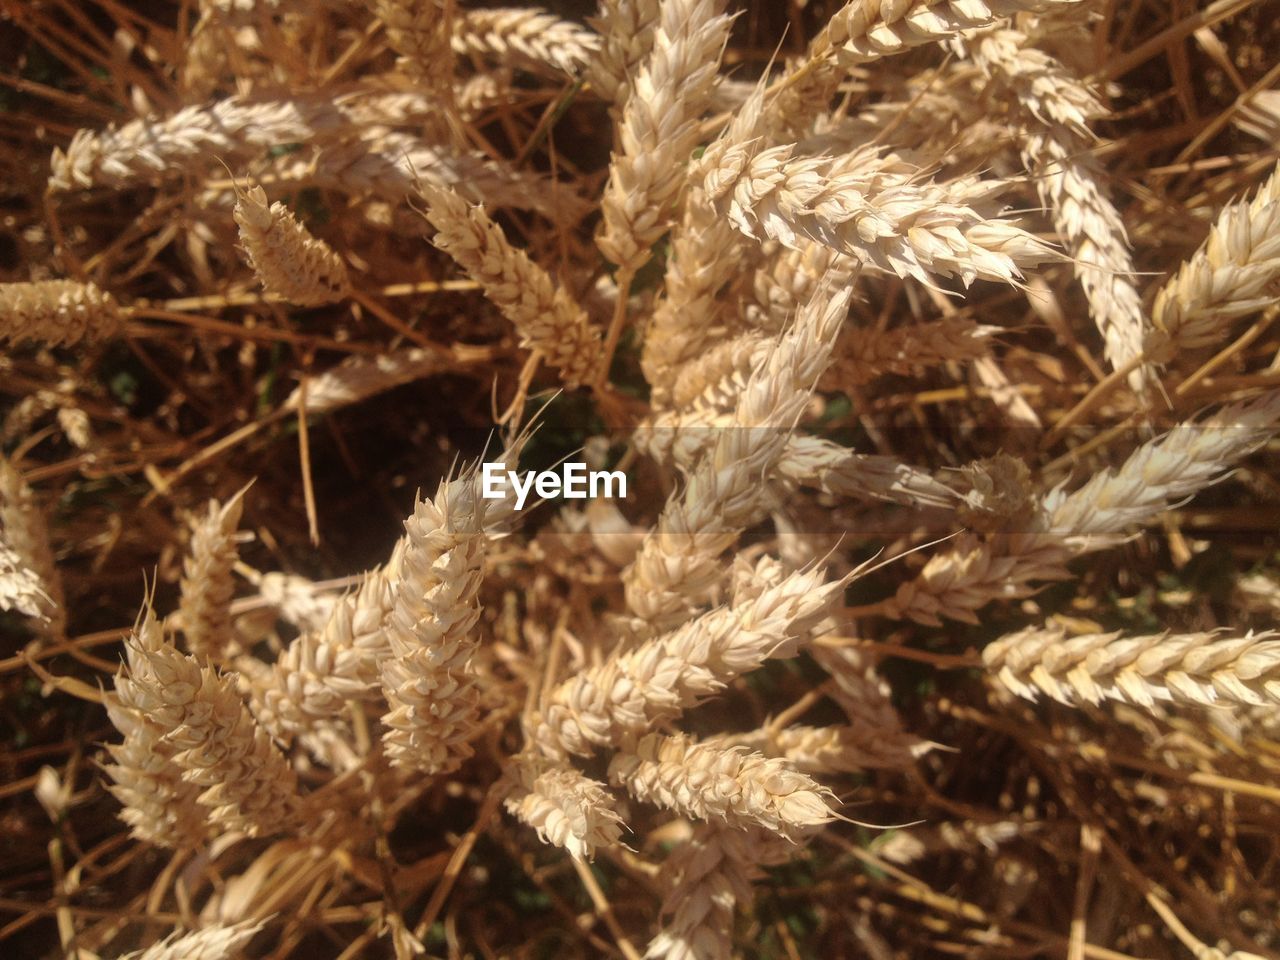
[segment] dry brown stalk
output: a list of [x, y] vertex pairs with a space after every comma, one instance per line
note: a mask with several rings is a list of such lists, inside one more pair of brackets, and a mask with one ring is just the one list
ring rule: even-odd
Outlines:
[[665, 635], [623, 651], [563, 682], [552, 693], [536, 731], [537, 742], [551, 755], [567, 752], [585, 755], [597, 748], [631, 741], [724, 689], [729, 681], [762, 665], [769, 658], [794, 656], [801, 641], [808, 639], [811, 628], [826, 616], [832, 600], [844, 586], [844, 581], [826, 582], [823, 569], [797, 572], [756, 592], [740, 590], [732, 603], [697, 617]]
[[[1025, 132], [1023, 148], [1028, 168], [1033, 172], [1042, 199], [1052, 211], [1059, 232], [1066, 240], [1095, 321], [1104, 338], [1107, 360], [1115, 370], [1139, 355], [1151, 330], [1133, 281], [1134, 269], [1124, 224], [1106, 189], [1106, 172], [1090, 152], [1094, 138], [1087, 123], [1106, 114], [1093, 92], [1054, 58], [1032, 47], [1026, 34], [1013, 30], [994, 30], [968, 42], [967, 49], [985, 72], [1006, 84], [1033, 127]], [[1139, 370], [1131, 382], [1140, 387], [1145, 379]]]
[[1120, 632], [1069, 637], [1061, 627], [1031, 627], [1003, 637], [983, 649], [983, 660], [991, 675], [1016, 695], [1036, 701], [1042, 693], [1063, 704], [1099, 704], [1108, 698], [1150, 708], [1158, 702], [1257, 705], [1280, 702], [1280, 642], [1273, 631], [1227, 638], [1221, 631], [1124, 637]]
[[538, 7], [514, 8], [467, 10], [457, 20], [452, 42], [455, 53], [490, 56], [503, 62], [545, 71], [549, 69], [575, 78], [600, 50], [601, 38], [593, 32]]
[[835, 818], [828, 804], [835, 796], [807, 776], [794, 771], [784, 760], [769, 759], [740, 747], [725, 748], [699, 743], [684, 735], [667, 737], [652, 733], [639, 740], [633, 752], [616, 754], [609, 765], [610, 781], [626, 787], [637, 799], [671, 809], [695, 819], [719, 821], [738, 828], [760, 827], [794, 842], [805, 836], [808, 831]]
[[239, 954], [265, 924], [265, 920], [246, 920], [233, 924], [216, 924], [185, 934], [175, 932], [147, 949], [129, 954], [122, 960], [230, 960]]
[[747, 237], [775, 239], [787, 246], [797, 246], [803, 237], [902, 277], [909, 276], [930, 285], [930, 275], [959, 278], [966, 286], [980, 278], [1015, 284], [1022, 277], [1021, 268], [1056, 258], [1049, 246], [1005, 219], [984, 217], [971, 205], [989, 198], [1001, 184], [962, 177], [944, 183], [921, 181], [921, 171], [897, 157], [878, 157], [876, 149], [864, 149], [845, 156], [797, 158], [795, 144], [731, 155], [709, 172], [705, 186], [723, 214]]
[[698, 119], [709, 104], [732, 19], [723, 14], [724, 0], [662, 0], [652, 49], [626, 103], [618, 131], [619, 147], [611, 158], [609, 182], [601, 202], [603, 223], [596, 242], [602, 253], [622, 270], [632, 273], [649, 260], [654, 242], [666, 232], [677, 195], [686, 182], [685, 165], [700, 138]]
[[1123, 542], [1126, 531], [1226, 477], [1235, 464], [1258, 448], [1274, 431], [1280, 416], [1280, 393], [1270, 393], [1254, 401], [1227, 406], [1206, 419], [1180, 424], [1161, 437], [1138, 448], [1121, 467], [1097, 474], [1079, 490], [1068, 494], [1061, 485], [1043, 495], [1030, 520], [989, 540], [965, 533], [950, 549], [932, 558], [916, 578], [903, 584], [883, 608], [888, 615], [937, 624], [942, 616], [975, 622], [974, 611], [996, 598], [1022, 598], [1033, 592], [1032, 582], [1067, 578], [1065, 565], [1070, 559]]
[[16, 344], [32, 341], [52, 346], [65, 346], [84, 340], [100, 340], [110, 338], [120, 326], [120, 311], [113, 297], [93, 284], [62, 280], [0, 283], [0, 340]]
[[1146, 354], [1157, 362], [1169, 359], [1178, 349], [1193, 349], [1215, 343], [1228, 333], [1230, 320], [1261, 309], [1273, 301], [1280, 268], [1280, 163], [1251, 200], [1242, 200], [1225, 206], [1201, 247], [1156, 294], [1151, 317], [1157, 329], [1149, 336]]
[[751, 375], [737, 403], [731, 422], [716, 436], [715, 443], [699, 459], [684, 488], [672, 496], [624, 576], [628, 607], [638, 616], [651, 622], [657, 630], [680, 621], [711, 589], [720, 576], [719, 555], [733, 543], [741, 531], [764, 515], [766, 489], [758, 479], [768, 475], [790, 441], [790, 432], [828, 360], [833, 340], [848, 310], [849, 290], [831, 294], [824, 288], [805, 307], [792, 330], [783, 336], [768, 361]]
[[509, 773], [513, 780], [513, 790], [504, 801], [505, 809], [515, 817], [535, 829], [544, 842], [566, 849], [577, 860], [592, 860], [597, 849], [617, 846], [625, 826], [605, 785], [584, 776], [570, 767], [551, 764], [535, 755], [523, 754], [513, 760]]
[[481, 207], [467, 203], [456, 191], [422, 183], [419, 194], [428, 205], [425, 216], [437, 230], [433, 243], [453, 258], [482, 287], [486, 295], [516, 327], [523, 346], [537, 351], [559, 370], [568, 386], [590, 382], [599, 361], [600, 333], [571, 295], [523, 252], [510, 244], [500, 226], [490, 219]]
[[237, 560], [235, 536], [241, 516], [246, 488], [238, 492], [223, 506], [211, 499], [204, 517], [193, 519], [189, 551], [184, 561], [179, 607], [183, 631], [189, 651], [200, 660], [216, 664], [223, 663], [235, 652], [237, 646], [230, 614], [230, 605], [234, 587], [233, 569]]
[[299, 306], [316, 306], [336, 302], [350, 295], [351, 286], [346, 264], [328, 244], [318, 239], [279, 201], [268, 206], [265, 190], [255, 185], [237, 193], [237, 202], [233, 212], [245, 256], [266, 291]]
[[296, 777], [293, 770], [240, 700], [232, 676], [221, 674], [176, 650], [165, 638], [150, 608], [145, 609], [141, 625], [126, 641], [130, 664], [116, 676], [116, 696], [124, 710], [154, 730], [157, 738], [173, 749], [172, 762], [183, 771], [183, 781], [205, 788], [197, 800], [208, 809], [209, 823], [220, 831], [243, 832], [250, 836], [271, 834], [290, 827], [297, 807]]
[[19, 600], [29, 608], [34, 604], [36, 612], [24, 611], [42, 622], [44, 630], [55, 639], [62, 637], [66, 629], [66, 613], [62, 579], [57, 567], [43, 510], [36, 501], [34, 493], [18, 471], [6, 457], [0, 456], [0, 543], [6, 544], [16, 557], [16, 562], [7, 564], [13, 572], [6, 578], [8, 586], [18, 591]]

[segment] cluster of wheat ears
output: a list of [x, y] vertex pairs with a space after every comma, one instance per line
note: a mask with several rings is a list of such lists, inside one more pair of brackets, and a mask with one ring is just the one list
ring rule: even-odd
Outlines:
[[[1280, 944], [1280, 644], [1273, 436], [1280, 428], [1275, 319], [1280, 281], [1280, 124], [1273, 15], [1252, 1], [884, 0], [731, 4], [724, 0], [600, 0], [598, 10], [483, 7], [453, 0], [198, 0], [170, 3], [0, 3], [20, 56], [3, 74], [4, 243], [0, 245], [0, 578], [6, 831], [19, 839], [0, 889], [11, 956], [184, 958], [396, 956], [701, 958], [847, 956], [1277, 957]], [[628, 498], [530, 505], [482, 495], [481, 460], [515, 470], [567, 456], [629, 474]]]

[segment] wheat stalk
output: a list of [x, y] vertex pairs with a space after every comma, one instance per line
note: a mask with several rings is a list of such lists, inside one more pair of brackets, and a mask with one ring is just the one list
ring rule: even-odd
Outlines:
[[697, 120], [708, 105], [732, 19], [722, 13], [724, 0], [662, 0], [652, 49], [626, 103], [617, 133], [619, 146], [611, 158], [610, 175], [601, 203], [603, 222], [596, 241], [601, 252], [622, 270], [632, 273], [649, 260], [652, 245], [668, 229], [671, 210], [686, 179], [684, 167], [701, 136]]
[[279, 200], [268, 207], [265, 191], [259, 186], [252, 186], [243, 191], [238, 190], [233, 215], [238, 226], [241, 245], [249, 264], [267, 292], [299, 306], [317, 306], [335, 302], [351, 295], [351, 284], [345, 262], [329, 245], [313, 236]]
[[189, 650], [199, 659], [216, 663], [223, 662], [236, 647], [230, 613], [231, 598], [234, 591], [233, 569], [237, 561], [235, 537], [242, 511], [245, 488], [238, 492], [223, 506], [211, 500], [204, 517], [193, 521], [189, 551], [184, 561], [179, 607], [183, 631]]
[[114, 335], [120, 325], [120, 310], [113, 297], [93, 284], [61, 280], [47, 280], [32, 282], [0, 283], [0, 340], [16, 344], [33, 341], [52, 346], [65, 346], [85, 340], [104, 340]]
[[983, 662], [991, 675], [1016, 695], [1035, 701], [1042, 693], [1063, 704], [1087, 703], [1097, 705], [1109, 698], [1150, 708], [1158, 702], [1259, 705], [1280, 703], [1280, 642], [1273, 631], [1226, 638], [1221, 631], [1124, 637], [1120, 632], [1069, 637], [1063, 629], [1049, 626], [1041, 628], [1030, 627], [998, 639], [983, 649]]
[[684, 735], [667, 737], [652, 733], [638, 740], [633, 752], [616, 754], [609, 764], [609, 778], [639, 799], [697, 819], [718, 821], [739, 828], [761, 827], [795, 843], [814, 827], [830, 822], [835, 816], [828, 804], [835, 796], [807, 776], [794, 771], [784, 760], [769, 759], [740, 747], [725, 748], [696, 742]]
[[482, 287], [486, 295], [515, 326], [525, 347], [536, 350], [561, 371], [567, 386], [590, 382], [599, 359], [600, 330], [591, 325], [584, 310], [536, 264], [525, 253], [510, 244], [500, 226], [491, 220], [481, 207], [469, 204], [453, 190], [444, 189], [424, 183], [420, 185], [421, 196], [428, 205], [425, 215], [437, 232], [432, 242], [449, 255]]

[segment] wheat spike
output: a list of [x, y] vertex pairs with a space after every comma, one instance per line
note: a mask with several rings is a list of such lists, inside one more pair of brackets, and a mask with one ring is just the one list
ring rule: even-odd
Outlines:
[[845, 585], [842, 581], [825, 582], [824, 570], [799, 571], [756, 593], [741, 591], [730, 605], [712, 610], [662, 636], [620, 653], [564, 682], [552, 692], [536, 734], [539, 742], [552, 755], [565, 751], [585, 755], [597, 747], [629, 741], [721, 691], [734, 678], [759, 667], [769, 658], [794, 656], [801, 641], [808, 638], [811, 627], [827, 615], [831, 601]]
[[843, 255], [822, 244], [810, 242], [800, 242], [794, 247], [781, 246], [752, 276], [751, 291], [753, 302], [745, 304], [746, 316], [755, 329], [775, 333], [785, 328], [801, 305], [811, 297], [820, 283], [827, 282], [839, 287], [851, 285], [861, 269], [860, 261]]
[[785, 449], [791, 425], [795, 423], [830, 355], [831, 345], [848, 309], [849, 290], [831, 294], [823, 290], [804, 308], [793, 329], [783, 336], [766, 364], [755, 370], [742, 392], [728, 427], [717, 434], [714, 445], [700, 457], [683, 490], [672, 496], [624, 576], [628, 607], [659, 629], [680, 621], [714, 584], [719, 575], [718, 555], [735, 541], [740, 531], [762, 517], [766, 492], [758, 478], [768, 475]]
[[227, 925], [216, 924], [185, 934], [175, 932], [145, 950], [129, 954], [122, 960], [232, 960], [253, 938], [265, 924], [266, 920], [247, 920]]
[[536, 830], [543, 842], [564, 848], [577, 860], [592, 860], [598, 849], [618, 845], [624, 825], [605, 786], [568, 767], [552, 765], [532, 755], [525, 754], [513, 759], [510, 772], [514, 789], [503, 801], [508, 812]]
[[544, 72], [549, 70], [573, 77], [577, 77], [601, 48], [601, 39], [597, 34], [540, 8], [501, 8], [465, 11], [458, 19], [452, 41], [454, 51], [461, 54], [492, 56], [502, 62], [530, 67]]
[[1064, 629], [1031, 627], [1003, 637], [983, 649], [984, 666], [1000, 683], [1016, 695], [1035, 701], [1042, 693], [1063, 704], [1087, 703], [1096, 705], [1109, 698], [1150, 708], [1158, 702], [1257, 705], [1280, 703], [1280, 642], [1273, 631], [1227, 638], [1220, 632], [1209, 632], [1123, 637], [1119, 632], [1068, 637]]
[[113, 297], [93, 284], [62, 280], [48, 280], [33, 282], [0, 283], [0, 340], [12, 343], [36, 342], [51, 346], [65, 346], [85, 340], [101, 340], [111, 337], [118, 329], [121, 317], [119, 308]]
[[798, 772], [809, 774], [855, 773], [871, 769], [911, 769], [920, 754], [927, 752], [931, 746], [902, 731], [868, 724], [841, 724], [828, 726], [794, 725], [779, 729], [763, 728], [743, 734], [717, 736], [703, 741], [726, 746], [742, 746], [768, 757], [785, 759]]
[[[1052, 57], [1031, 47], [1028, 36], [1015, 30], [993, 30], [970, 42], [967, 48], [988, 75], [998, 77], [1009, 87], [1034, 127], [1025, 133], [1024, 150], [1028, 169], [1034, 173], [1041, 198], [1053, 212], [1057, 227], [1066, 240], [1095, 322], [1103, 336], [1107, 360], [1114, 369], [1140, 355], [1150, 327], [1132, 279], [1134, 272], [1123, 221], [1105, 189], [1105, 172], [1089, 152], [1093, 137], [1087, 123], [1106, 114], [1093, 92]], [[1145, 378], [1139, 370], [1131, 381], [1140, 388]]]
[[205, 788], [198, 799], [209, 811], [209, 820], [221, 830], [242, 831], [251, 836], [270, 834], [289, 827], [296, 809], [296, 778], [290, 766], [240, 700], [232, 677], [217, 673], [167, 644], [149, 609], [144, 612], [143, 625], [126, 640], [131, 665], [115, 680], [120, 703], [160, 731], [166, 743], [174, 748], [173, 762], [184, 770], [184, 779]]
[[1280, 393], [1270, 393], [1254, 401], [1227, 406], [1209, 418], [1180, 424], [1164, 435], [1138, 448], [1121, 467], [1101, 472], [1073, 494], [1058, 486], [1041, 497], [1030, 520], [991, 541], [969, 534], [961, 535], [951, 549], [933, 557], [915, 579], [903, 583], [885, 608], [890, 615], [936, 624], [941, 616], [975, 622], [974, 611], [995, 598], [1013, 599], [1028, 596], [1035, 581], [1066, 578], [1065, 564], [1073, 557], [1117, 545], [1128, 528], [1151, 520], [1157, 514], [1227, 476], [1234, 465], [1259, 447], [1274, 431], [1280, 416]]
[[649, 54], [659, 19], [660, 0], [600, 0], [598, 15], [589, 22], [602, 37], [599, 51], [589, 62], [586, 75], [594, 90], [611, 105], [617, 116], [629, 97], [635, 72]]
[[454, 34], [455, 0], [373, 0], [373, 12], [385, 24], [387, 41], [400, 56], [399, 67], [429, 88], [441, 92], [449, 91], [453, 70], [452, 42]]
[[600, 330], [590, 324], [586, 314], [563, 287], [559, 286], [523, 252], [510, 244], [500, 226], [491, 220], [481, 207], [469, 204], [453, 190], [445, 189], [421, 183], [421, 196], [428, 205], [425, 216], [437, 231], [432, 243], [448, 254], [481, 285], [486, 295], [516, 327], [524, 347], [537, 350], [560, 371], [568, 386], [589, 382], [600, 359]]
[[1152, 320], [1156, 327], [1147, 344], [1147, 354], [1157, 361], [1168, 359], [1177, 349], [1192, 349], [1214, 343], [1226, 335], [1231, 319], [1260, 310], [1274, 300], [1276, 279], [1280, 272], [1280, 163], [1251, 200], [1241, 200], [1224, 208], [1200, 248], [1157, 293], [1152, 308]]
[[667, 737], [653, 733], [640, 739], [632, 752], [616, 754], [609, 765], [610, 781], [623, 786], [638, 799], [702, 820], [716, 820], [737, 828], [761, 827], [795, 843], [814, 827], [831, 821], [835, 816], [828, 804], [835, 796], [807, 776], [794, 771], [785, 761], [768, 758], [740, 747], [725, 748], [697, 743], [685, 735]]
[[313, 236], [280, 201], [268, 206], [265, 192], [259, 185], [237, 193], [238, 198], [233, 212], [246, 258], [266, 291], [299, 306], [318, 306], [335, 302], [350, 295], [351, 285], [345, 262], [329, 245]]
[[193, 521], [190, 548], [184, 562], [179, 606], [184, 634], [188, 648], [198, 659], [215, 663], [222, 663], [235, 649], [234, 633], [230, 615], [230, 603], [234, 588], [233, 568], [237, 560], [235, 536], [242, 512], [245, 490], [240, 490], [224, 506], [210, 500], [205, 516]]
[[998, 185], [969, 178], [958, 178], [945, 183], [921, 182], [919, 170], [899, 158], [877, 156], [873, 148], [838, 157], [797, 158], [795, 144], [762, 150], [750, 157], [733, 156], [710, 172], [706, 186], [725, 216], [746, 236], [775, 239], [787, 246], [796, 246], [803, 237], [902, 277], [910, 276], [928, 285], [930, 276], [957, 277], [967, 286], [979, 278], [1015, 284], [1022, 277], [1021, 268], [1056, 258], [1047, 245], [1004, 219], [983, 217], [970, 205], [987, 198]]
[[[440, 351], [417, 347], [381, 354], [376, 357], [352, 356], [307, 381], [305, 393], [305, 409], [308, 414], [322, 414], [361, 402], [380, 393], [448, 369], [451, 365], [448, 357]], [[303, 403], [303, 391], [301, 387], [293, 390], [283, 405], [286, 410], [299, 410]]]
[[863, 328], [850, 328], [843, 333], [836, 346], [836, 354], [823, 386], [834, 389], [869, 383], [877, 377], [888, 374], [906, 376], [917, 375], [920, 371], [949, 362], [965, 363], [987, 354], [991, 348], [991, 338], [1001, 330], [997, 327], [980, 324], [963, 317], [948, 317], [939, 320], [902, 326], [886, 331]]
[[[18, 558], [11, 566], [10, 582], [25, 598], [24, 603], [36, 601], [38, 612], [31, 615], [43, 622], [43, 628], [54, 639], [62, 637], [66, 630], [66, 607], [61, 575], [57, 567], [43, 510], [36, 501], [34, 492], [9, 460], [0, 455], [0, 537]], [[38, 597], [33, 597], [29, 591], [30, 574], [37, 580]]]
[[618, 133], [619, 147], [611, 158], [609, 182], [601, 202], [603, 223], [596, 242], [604, 256], [624, 270], [632, 273], [649, 260], [651, 246], [667, 229], [674, 202], [686, 180], [685, 165], [699, 138], [698, 119], [708, 105], [732, 19], [722, 13], [724, 0], [662, 0], [652, 49], [626, 103]]
[[16, 610], [29, 617], [41, 620], [48, 618], [45, 610], [50, 601], [37, 574], [25, 564], [21, 556], [7, 544], [4, 538], [4, 531], [0, 529], [0, 611]]

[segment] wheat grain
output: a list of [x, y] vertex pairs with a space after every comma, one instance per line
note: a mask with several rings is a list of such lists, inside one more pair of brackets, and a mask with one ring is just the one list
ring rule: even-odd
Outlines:
[[724, 748], [698, 743], [683, 735], [667, 737], [653, 733], [638, 740], [633, 752], [616, 754], [609, 765], [610, 781], [626, 787], [637, 799], [671, 809], [695, 819], [719, 821], [738, 828], [761, 827], [795, 843], [814, 827], [831, 821], [835, 815], [828, 805], [835, 796], [807, 776], [796, 772], [783, 760], [769, 759], [740, 747]]
[[84, 340], [100, 340], [110, 338], [119, 328], [120, 311], [113, 297], [93, 284], [61, 280], [0, 283], [0, 340], [16, 344], [33, 341], [52, 346], [65, 346]]
[[188, 649], [200, 660], [221, 664], [234, 652], [236, 645], [230, 615], [230, 603], [234, 588], [233, 569], [237, 559], [235, 536], [243, 508], [243, 498], [246, 490], [242, 489], [223, 505], [210, 501], [205, 516], [193, 521], [189, 552], [184, 561], [179, 608]]
[[481, 285], [486, 295], [516, 327], [523, 346], [537, 350], [560, 371], [568, 386], [590, 381], [600, 360], [600, 330], [591, 325], [584, 310], [536, 264], [525, 253], [510, 244], [500, 226], [491, 220], [481, 207], [468, 204], [455, 191], [421, 183], [421, 196], [428, 205], [425, 216], [437, 230], [433, 243], [447, 253]]
[[586, 77], [600, 96], [613, 105], [614, 111], [620, 111], [629, 97], [635, 72], [651, 51], [660, 13], [660, 0], [601, 0], [598, 15], [589, 22], [601, 36], [600, 50], [589, 61]]
[[1042, 693], [1063, 704], [1098, 704], [1109, 698], [1150, 708], [1158, 702], [1259, 705], [1280, 702], [1280, 644], [1272, 631], [1227, 638], [1219, 632], [1207, 632], [1123, 637], [1119, 632], [1068, 637], [1063, 629], [1050, 626], [1027, 628], [994, 641], [983, 650], [983, 661], [989, 673], [1014, 694], [1035, 701]]
[[652, 49], [626, 103], [618, 131], [619, 148], [611, 158], [610, 175], [601, 203], [603, 222], [596, 241], [601, 252], [621, 269], [632, 273], [649, 260], [653, 243], [668, 229], [671, 211], [686, 180], [685, 165], [700, 136], [697, 120], [708, 105], [732, 19], [723, 14], [724, 0], [662, 0]]
[[335, 302], [350, 295], [351, 285], [345, 262], [329, 245], [313, 236], [281, 202], [267, 204], [266, 194], [260, 186], [252, 186], [242, 192], [238, 191], [233, 216], [239, 228], [239, 236], [246, 258], [266, 291], [299, 306], [317, 306]]

